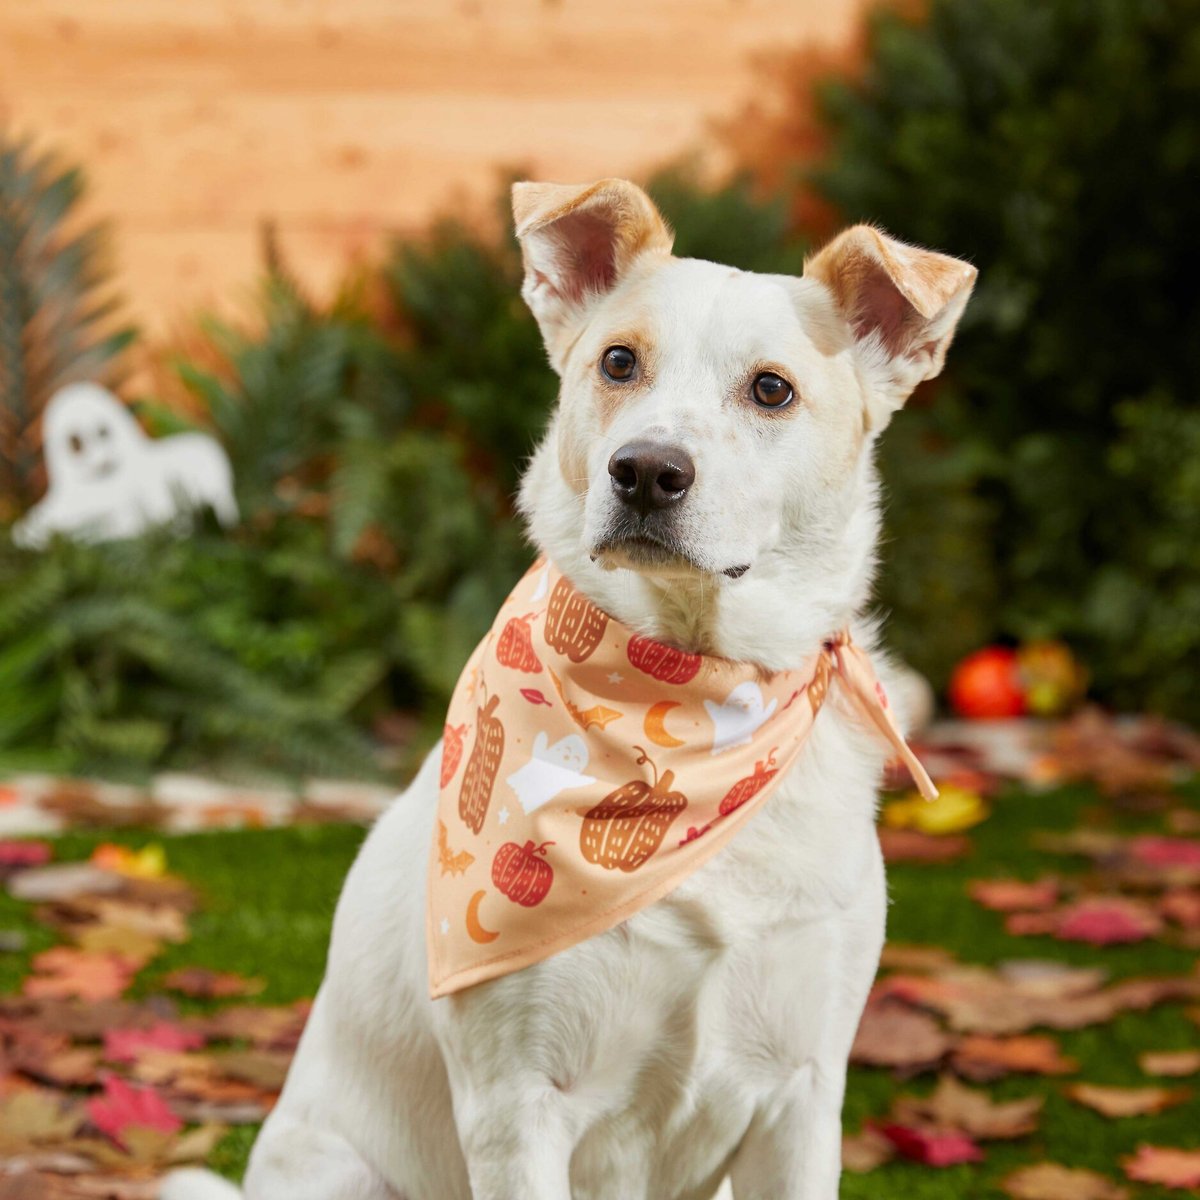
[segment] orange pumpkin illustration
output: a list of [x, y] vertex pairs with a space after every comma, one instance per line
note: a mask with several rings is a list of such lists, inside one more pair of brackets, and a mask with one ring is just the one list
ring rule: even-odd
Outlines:
[[632, 872], [641, 867], [659, 847], [674, 820], [687, 806], [687, 799], [682, 793], [670, 790], [675, 776], [669, 769], [659, 777], [656, 766], [641, 747], [633, 747], [639, 750], [638, 765], [650, 764], [656, 776], [652, 785], [641, 779], [626, 783], [612, 792], [586, 813], [580, 836], [580, 848], [585, 860], [605, 868]]
[[459, 815], [472, 832], [478, 834], [483, 826], [503, 753], [505, 740], [504, 727], [495, 714], [500, 702], [499, 697], [493, 696], [485, 705], [477, 709], [476, 737], [466, 769], [459, 797]]
[[819, 711], [827, 695], [831, 673], [831, 669], [829, 653], [825, 652], [819, 656], [813, 679], [807, 687], [807, 693], [814, 715]]
[[576, 664], [587, 660], [601, 643], [609, 617], [580, 593], [563, 576], [556, 584], [551, 594], [545, 622], [545, 640], [556, 652], [564, 655]]
[[773, 748], [765, 761], [756, 762], [753, 774], [738, 781], [734, 785], [720, 802], [719, 811], [721, 815], [728, 815], [744, 804], [764, 788], [767, 784], [778, 772], [775, 760], [776, 748]]
[[547, 849], [554, 842], [548, 842], [538, 846], [530, 839], [522, 847], [513, 841], [503, 844], [494, 857], [492, 871], [493, 882], [499, 891], [509, 899], [525, 907], [534, 907], [544, 900], [552, 885], [554, 877], [553, 869], [545, 857]]
[[703, 658], [697, 654], [688, 653], [650, 638], [634, 634], [629, 640], [627, 647], [627, 657], [631, 664], [645, 673], [662, 682], [679, 685], [688, 683], [699, 673]]
[[497, 661], [502, 665], [527, 673], [539, 673], [544, 669], [533, 648], [530, 626], [534, 614], [528, 614], [520, 617], [513, 617], [506, 623], [497, 643], [496, 652]]
[[452, 780], [460, 764], [463, 751], [464, 738], [468, 728], [466, 724], [455, 726], [445, 724], [444, 729], [441, 767], [440, 771], [439, 786], [443, 788]]

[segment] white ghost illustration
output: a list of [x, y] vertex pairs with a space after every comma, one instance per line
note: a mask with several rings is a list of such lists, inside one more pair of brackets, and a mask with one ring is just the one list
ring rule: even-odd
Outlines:
[[750, 680], [735, 686], [721, 706], [707, 699], [704, 703], [715, 728], [712, 750], [714, 755], [732, 747], [749, 744], [755, 731], [773, 714], [778, 702], [773, 698], [766, 707], [760, 685]]
[[14, 541], [26, 546], [43, 546], [55, 532], [87, 540], [108, 540], [134, 536], [150, 527], [172, 521], [182, 513], [204, 505], [210, 505], [223, 525], [237, 522], [238, 512], [232, 489], [232, 472], [226, 453], [213, 438], [195, 432], [154, 440], [147, 437], [129, 410], [101, 385], [83, 383], [69, 385], [57, 391], [47, 404], [43, 422], [43, 441], [48, 480], [47, 494], [13, 528]]
[[508, 777], [507, 781], [516, 793], [524, 811], [528, 814], [541, 807], [562, 791], [587, 785], [596, 782], [595, 778], [581, 773], [588, 763], [589, 753], [585, 740], [578, 735], [567, 735], [550, 746], [546, 732], [539, 732], [536, 736], [530, 761]]

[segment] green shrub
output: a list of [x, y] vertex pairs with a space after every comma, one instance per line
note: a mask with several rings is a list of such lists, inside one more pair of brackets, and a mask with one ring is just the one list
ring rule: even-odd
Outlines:
[[884, 12], [873, 20], [865, 77], [828, 83], [821, 96], [833, 148], [811, 181], [848, 221], [875, 220], [895, 235], [966, 257], [980, 269], [979, 284], [951, 355], [948, 381], [935, 386], [887, 433], [883, 453], [889, 492], [889, 549], [881, 581], [896, 640], [913, 661], [941, 678], [954, 656], [988, 638], [1049, 635], [1068, 639], [1092, 669], [1096, 693], [1105, 700], [1199, 717], [1200, 543], [1196, 487], [1200, 362], [1200, 222], [1200, 18], [1193, 0], [933, 0], [920, 24]]

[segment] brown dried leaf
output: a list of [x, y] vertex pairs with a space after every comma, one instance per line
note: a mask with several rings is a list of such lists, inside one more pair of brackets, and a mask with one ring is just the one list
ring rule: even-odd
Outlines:
[[264, 989], [265, 981], [258, 979], [249, 979], [232, 973], [216, 971], [201, 967], [187, 967], [174, 970], [163, 979], [163, 986], [193, 998], [214, 999], [256, 995]]
[[953, 1039], [943, 1031], [932, 1017], [892, 1003], [871, 1001], [865, 1010], [851, 1053], [851, 1061], [860, 1065], [895, 1068], [914, 1072], [931, 1068], [941, 1062], [953, 1044]]
[[1088, 1170], [1072, 1169], [1053, 1163], [1041, 1163], [1018, 1169], [1007, 1176], [1001, 1183], [1002, 1190], [1014, 1200], [1127, 1200], [1128, 1190], [1099, 1174]]
[[895, 1148], [892, 1142], [869, 1125], [856, 1135], [844, 1135], [842, 1141], [842, 1165], [844, 1170], [856, 1173], [866, 1173], [874, 1170], [894, 1158]]
[[957, 965], [956, 959], [948, 950], [939, 946], [927, 946], [888, 942], [884, 947], [881, 955], [880, 966], [885, 969], [916, 972], [925, 971], [937, 971]]
[[1064, 1089], [1065, 1094], [1074, 1101], [1109, 1118], [1133, 1117], [1154, 1114], [1187, 1101], [1192, 1094], [1189, 1088], [1170, 1089], [1154, 1086], [1135, 1088], [1103, 1086], [1084, 1082], [1070, 1085]]
[[917, 862], [928, 863], [945, 863], [965, 856], [970, 852], [972, 845], [970, 838], [964, 835], [937, 836], [923, 833], [912, 829], [897, 829], [884, 827], [879, 829], [879, 840], [885, 859], [889, 863]]
[[1147, 1074], [1170, 1077], [1181, 1077], [1200, 1072], [1200, 1050], [1182, 1050], [1180, 1051], [1167, 1051], [1147, 1052], [1140, 1055], [1138, 1060], [1141, 1070]]
[[966, 1087], [951, 1075], [942, 1075], [934, 1091], [927, 1096], [900, 1096], [893, 1105], [890, 1119], [902, 1125], [962, 1132], [977, 1140], [1011, 1139], [1024, 1136], [1036, 1130], [1044, 1098], [1035, 1096], [997, 1103], [986, 1092]]

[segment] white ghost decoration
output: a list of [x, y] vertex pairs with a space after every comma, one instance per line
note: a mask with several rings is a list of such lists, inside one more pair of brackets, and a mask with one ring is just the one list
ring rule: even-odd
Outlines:
[[506, 780], [516, 793], [524, 811], [528, 814], [541, 807], [562, 791], [587, 785], [596, 782], [595, 778], [582, 773], [589, 761], [589, 752], [585, 740], [578, 735], [568, 735], [549, 746], [546, 732], [540, 732], [536, 735], [531, 759]]
[[710, 700], [704, 700], [705, 707], [714, 724], [715, 730], [711, 753], [715, 755], [732, 747], [749, 744], [755, 731], [771, 717], [778, 703], [774, 697], [765, 708], [763, 694], [758, 684], [752, 681], [747, 681], [735, 686], [721, 706]]
[[61, 388], [48, 402], [43, 419], [43, 442], [48, 481], [47, 494], [13, 528], [14, 541], [23, 546], [43, 546], [54, 533], [62, 533], [86, 540], [102, 541], [134, 536], [151, 527], [173, 521], [183, 513], [208, 504], [225, 526], [237, 522], [238, 512], [232, 489], [232, 470], [224, 450], [213, 438], [195, 432], [154, 440], [147, 437], [131, 413], [109, 391], [94, 383], [79, 383]]

